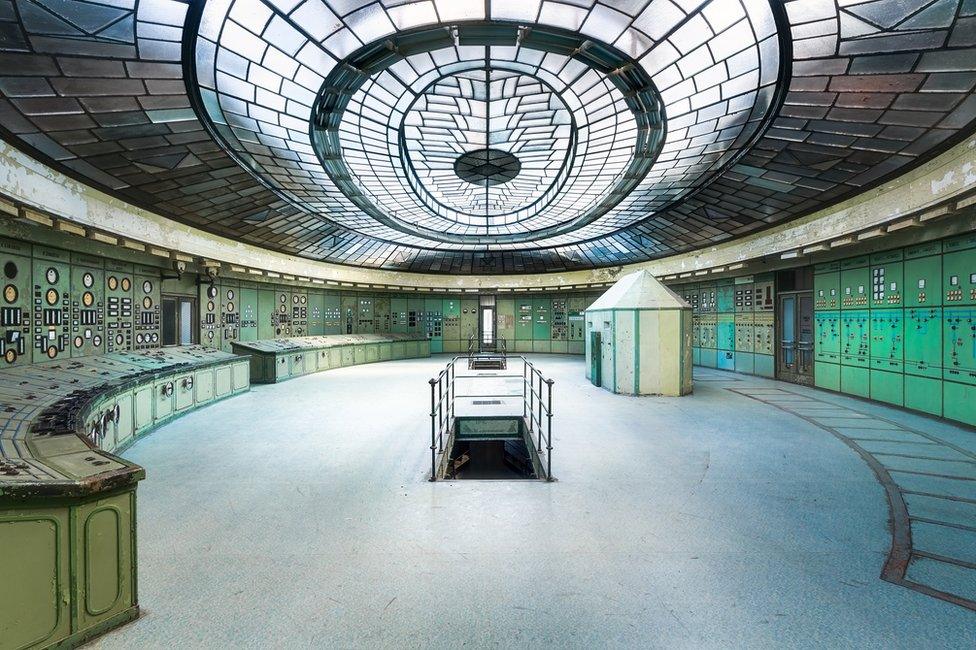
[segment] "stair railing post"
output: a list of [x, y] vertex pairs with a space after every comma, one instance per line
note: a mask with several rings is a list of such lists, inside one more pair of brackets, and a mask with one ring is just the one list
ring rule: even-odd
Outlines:
[[552, 462], [552, 387], [555, 381], [551, 379], [547, 379], [548, 392], [547, 401], [548, 402], [547, 411], [547, 481], [553, 481], [551, 470]]
[[538, 372], [539, 385], [538, 390], [538, 421], [539, 425], [538, 438], [538, 452], [542, 452], [542, 440], [543, 428], [542, 424], [543, 418], [543, 401], [542, 397], [543, 393], [543, 380], [542, 373]]
[[443, 380], [444, 374], [438, 382], [438, 410], [439, 414], [438, 423], [438, 443], [439, 451], [443, 453], [443, 416], [445, 410], [443, 404]]
[[429, 381], [431, 392], [431, 396], [430, 400], [431, 408], [430, 412], [431, 422], [431, 442], [430, 446], [431, 456], [431, 472], [429, 481], [436, 481], [436, 411], [434, 389], [434, 385], [438, 381], [432, 378]]

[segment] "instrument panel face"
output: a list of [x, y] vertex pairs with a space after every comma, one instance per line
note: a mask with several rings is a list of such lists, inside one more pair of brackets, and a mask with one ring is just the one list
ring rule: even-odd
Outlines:
[[305, 336], [308, 334], [309, 312], [309, 298], [307, 292], [303, 291], [293, 291], [291, 294], [291, 312], [292, 336]]
[[160, 304], [161, 300], [159, 276], [140, 275], [133, 275], [134, 311], [134, 334], [133, 349], [137, 350], [152, 349], [160, 346]]
[[132, 267], [128, 264], [107, 260], [105, 266], [104, 280], [105, 304], [105, 344], [107, 352], [126, 352], [132, 350], [133, 340], [133, 290]]
[[69, 352], [71, 324], [70, 267], [67, 263], [35, 258], [33, 262], [33, 317], [32, 348], [34, 362], [40, 362], [57, 358]]
[[384, 295], [375, 295], [374, 314], [374, 333], [386, 334], [391, 332], [392, 325], [391, 302], [391, 297]]
[[221, 346], [224, 351], [231, 352], [231, 341], [240, 340], [241, 330], [241, 289], [239, 283], [231, 281], [221, 282], [219, 289], [221, 335]]
[[92, 266], [73, 264], [71, 268], [71, 332], [71, 357], [78, 357], [105, 353], [105, 318], [106, 314], [104, 297], [105, 283], [103, 269]]
[[219, 349], [221, 345], [221, 287], [215, 283], [201, 283], [198, 290], [199, 310], [200, 343], [205, 346]]
[[565, 298], [554, 298], [551, 302], [552, 307], [551, 316], [551, 340], [560, 341], [568, 340], [567, 301]]
[[[0, 246], [0, 281], [3, 287], [3, 293], [0, 305], [0, 367], [7, 367], [30, 362], [29, 349], [32, 340], [31, 323], [32, 314], [31, 309], [31, 262], [30, 257], [7, 253], [7, 246]], [[11, 243], [12, 249], [17, 244]]]

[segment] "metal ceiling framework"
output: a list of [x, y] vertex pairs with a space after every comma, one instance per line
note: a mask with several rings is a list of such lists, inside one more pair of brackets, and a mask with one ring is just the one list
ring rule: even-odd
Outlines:
[[[818, 210], [918, 165], [973, 132], [976, 108], [976, 0], [606, 0], [493, 0], [468, 3], [457, 0], [211, 0], [189, 5], [175, 0], [0, 0], [0, 123], [4, 138], [37, 158], [122, 199], [222, 236], [313, 259], [369, 267], [443, 273], [504, 273], [560, 271], [639, 262], [725, 241]], [[525, 89], [533, 78], [552, 82], [566, 66], [589, 65], [570, 55], [520, 45], [532, 33], [574, 37], [623, 59], [648, 76], [662, 107], [662, 143], [646, 176], [589, 223], [559, 218], [543, 227], [573, 225], [554, 235], [534, 226], [513, 234], [510, 222], [478, 233], [456, 218], [459, 242], [443, 227], [428, 241], [414, 216], [382, 223], [351, 202], [346, 191], [327, 192], [320, 206], [294, 193], [336, 184], [312, 140], [313, 103], [326, 92], [328, 72], [344, 68], [352, 57], [371, 51], [401, 59], [366, 79], [350, 97], [336, 132], [349, 152], [351, 115], [364, 125], [364, 97], [402, 86], [423, 56], [438, 57], [436, 103], [451, 94], [449, 85], [480, 65], [520, 75]], [[251, 43], [250, 59], [228, 49], [212, 71], [215, 103], [194, 102], [197, 91], [208, 87], [200, 72], [196, 34], [212, 33], [216, 62], [224, 29]], [[234, 144], [215, 133], [213, 115], [234, 115], [233, 136], [261, 147], [260, 164], [288, 161], [271, 175], [249, 165]], [[401, 36], [440, 30], [455, 42], [427, 53], [396, 52], [387, 45]], [[745, 124], [735, 137], [703, 133], [720, 110]], [[217, 75], [224, 81], [251, 84], [255, 101], [244, 107], [217, 87]], [[364, 146], [349, 175], [361, 187], [374, 150]], [[513, 198], [518, 174], [494, 205], [524, 206], [538, 191]], [[698, 164], [674, 164], [681, 178], [656, 174], [653, 167], [701, 154]], [[421, 153], [434, 147], [413, 148], [406, 169], [424, 172]], [[304, 129], [309, 149], [291, 150], [285, 142]], [[481, 44], [461, 44], [460, 33], [481, 28]], [[531, 143], [562, 147], [554, 129]], [[376, 175], [386, 185], [406, 197], [400, 179]], [[296, 32], [303, 39], [299, 51], [287, 52]], [[516, 41], [488, 42], [514, 30]], [[294, 181], [306, 172], [316, 187]], [[456, 208], [466, 200], [463, 192], [454, 195]], [[440, 187], [428, 175], [426, 189]], [[535, 121], [543, 112], [524, 111]], [[684, 113], [672, 107], [685, 99]]]

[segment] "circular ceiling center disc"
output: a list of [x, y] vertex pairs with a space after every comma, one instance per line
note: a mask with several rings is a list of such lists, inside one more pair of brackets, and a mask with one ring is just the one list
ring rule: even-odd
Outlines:
[[479, 186], [492, 186], [504, 184], [515, 178], [521, 170], [521, 163], [517, 157], [506, 151], [490, 148], [486, 148], [466, 153], [458, 157], [454, 163], [454, 170], [456, 175], [463, 180]]

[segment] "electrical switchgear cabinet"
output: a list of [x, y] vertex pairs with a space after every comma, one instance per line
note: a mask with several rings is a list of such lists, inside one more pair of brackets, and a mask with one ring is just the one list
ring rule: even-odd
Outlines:
[[133, 266], [129, 264], [110, 259], [105, 261], [104, 285], [105, 299], [105, 347], [107, 352], [127, 352], [133, 349], [133, 319], [134, 315], [133, 294]]
[[68, 354], [70, 331], [70, 270], [67, 253], [35, 246], [33, 268], [33, 297], [34, 307], [32, 316], [33, 332], [33, 362], [40, 362]]
[[730, 351], [735, 349], [735, 319], [733, 314], [729, 313], [721, 313], [717, 315], [716, 326], [716, 345], [717, 349]]
[[715, 311], [720, 313], [731, 312], [735, 310], [735, 287], [731, 280], [726, 283], [720, 284], [715, 288], [716, 294]]
[[941, 304], [942, 296], [942, 255], [931, 256], [907, 258], [904, 264], [904, 302], [906, 307], [914, 307], [937, 306]]
[[311, 291], [308, 295], [308, 331], [309, 335], [314, 336], [324, 335], [325, 330], [324, 311], [325, 307], [324, 302], [325, 295], [321, 292], [317, 291]]
[[32, 342], [31, 319], [31, 302], [32, 292], [30, 246], [12, 240], [0, 239], [0, 263], [3, 286], [3, 299], [0, 305], [0, 357], [3, 361], [0, 367], [8, 367], [30, 363]]
[[904, 374], [905, 390], [904, 407], [914, 409], [939, 416], [943, 414], [943, 383], [941, 379]]
[[551, 300], [548, 298], [536, 298], [532, 300], [533, 310], [533, 328], [532, 332], [533, 336], [532, 351], [537, 352], [551, 352]]
[[870, 386], [869, 397], [872, 399], [900, 406], [904, 404], [904, 381], [905, 375], [900, 372], [889, 372], [877, 370], [872, 368], [870, 372]]
[[73, 253], [71, 257], [71, 290], [70, 294], [71, 308], [71, 357], [78, 357], [104, 353], [105, 315], [103, 259]]
[[199, 314], [199, 325], [200, 329], [199, 340], [202, 345], [213, 348], [220, 349], [221, 343], [219, 318], [220, 314], [220, 290], [217, 284], [203, 282], [198, 286]]
[[515, 307], [515, 300], [510, 298], [498, 298], [496, 301], [496, 336], [500, 339], [505, 339], [506, 345], [514, 350], [516, 320]]
[[814, 313], [815, 333], [815, 361], [836, 364], [840, 362], [841, 341], [840, 311], [818, 311]]
[[441, 298], [424, 298], [425, 326], [425, 334], [430, 342], [430, 353], [436, 353], [443, 352], [442, 310], [443, 302]]
[[912, 375], [942, 379], [943, 358], [942, 345], [943, 328], [941, 307], [929, 307], [927, 308], [910, 308], [905, 310], [904, 339], [905, 372]]
[[870, 364], [873, 369], [895, 372], [901, 372], [903, 368], [904, 356], [904, 311], [900, 309], [876, 309], [870, 311]]
[[448, 298], [443, 300], [443, 352], [458, 352], [462, 350], [461, 329], [461, 301], [457, 298]]
[[836, 391], [840, 391], [840, 364], [817, 361], [815, 365], [815, 385], [820, 388]]
[[251, 286], [243, 285], [240, 291], [239, 307], [241, 320], [240, 335], [240, 341], [253, 341], [258, 339], [258, 288]]
[[967, 305], [976, 304], [976, 234], [968, 234], [944, 241], [943, 270], [943, 302], [944, 306]]
[[257, 314], [257, 339], [261, 340], [275, 338], [275, 326], [277, 319], [276, 314], [277, 306], [276, 308], [275, 290], [268, 288], [258, 289], [257, 306], [258, 304]]
[[461, 299], [460, 332], [461, 350], [466, 352], [469, 339], [473, 337], [477, 340], [479, 330], [478, 327], [478, 317], [479, 301], [476, 299]]
[[903, 251], [897, 250], [874, 254], [870, 256], [870, 304], [872, 308], [884, 308], [901, 307], [903, 303], [904, 288], [903, 279]]
[[222, 327], [221, 338], [221, 349], [226, 352], [231, 352], [231, 342], [240, 340], [241, 328], [241, 305], [240, 301], [241, 286], [240, 282], [232, 280], [222, 280], [220, 287], [220, 299], [221, 307], [220, 322]]
[[870, 275], [870, 270], [868, 266], [868, 256], [864, 256], [850, 260], [846, 260], [841, 264], [842, 268], [840, 274], [840, 297], [842, 310], [854, 310], [863, 309], [869, 307]]
[[976, 385], [976, 307], [951, 307], [945, 306], [943, 310], [943, 336], [944, 350], [943, 357], [944, 379], [950, 381]]

